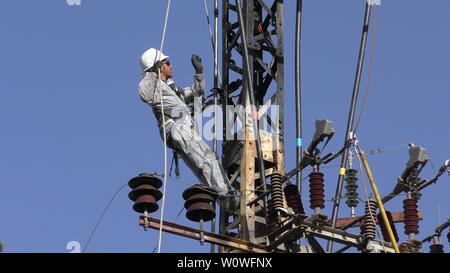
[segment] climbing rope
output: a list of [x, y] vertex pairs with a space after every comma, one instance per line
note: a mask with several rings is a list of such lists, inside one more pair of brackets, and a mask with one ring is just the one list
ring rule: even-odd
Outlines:
[[[162, 88], [159, 88], [160, 92], [161, 109], [162, 117], [163, 130], [164, 152], [164, 172], [163, 189], [162, 204], [161, 209], [160, 224], [158, 244], [158, 254], [161, 250], [162, 236], [163, 223], [165, 204], [166, 188], [167, 182], [167, 142], [166, 129], [164, 109], [163, 96], [162, 92]], [[162, 36], [160, 49], [157, 55], [157, 60], [159, 60], [159, 56], [162, 52], [164, 44], [165, 35], [170, 7], [171, 0], [168, 0], [167, 3], [166, 13], [164, 23], [163, 32]], [[158, 69], [158, 78], [157, 83], [159, 83], [160, 73]]]

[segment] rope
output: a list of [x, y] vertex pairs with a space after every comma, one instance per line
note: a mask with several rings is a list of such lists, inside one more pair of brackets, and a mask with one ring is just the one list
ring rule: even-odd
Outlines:
[[[160, 96], [161, 106], [162, 118], [163, 130], [164, 152], [164, 171], [163, 192], [162, 203], [160, 220], [160, 224], [158, 244], [158, 253], [160, 253], [161, 249], [162, 237], [162, 233], [163, 221], [165, 205], [166, 187], [167, 183], [167, 144], [166, 129], [164, 109], [163, 96], [162, 92], [162, 88], [159, 88], [160, 92], [161, 92]], [[158, 54], [157, 60], [159, 60], [159, 56], [162, 52], [164, 43], [165, 35], [170, 7], [171, 0], [167, 0], [167, 6], [161, 43], [160, 50]], [[158, 69], [158, 78], [157, 83], [159, 83], [160, 73]]]
[[[177, 223], [177, 221], [181, 214], [184, 210], [184, 206], [182, 206], [182, 208], [179, 212], [175, 219], [171, 222], [176, 223]], [[156, 253], [155, 252], [157, 249], [158, 245], [156, 245], [153, 250], [152, 253]]]
[[370, 58], [369, 63], [368, 74], [367, 85], [366, 83], [365, 93], [362, 104], [361, 108], [354, 131], [356, 133], [357, 130], [360, 124], [361, 119], [365, 109], [368, 97], [369, 89], [372, 79], [373, 70], [374, 58], [376, 30], [376, 5], [374, 5], [373, 13], [372, 15], [373, 25], [371, 41]]

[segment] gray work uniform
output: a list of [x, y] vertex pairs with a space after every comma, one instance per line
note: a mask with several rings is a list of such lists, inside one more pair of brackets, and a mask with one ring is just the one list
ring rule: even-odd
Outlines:
[[229, 189], [229, 181], [221, 165], [218, 161], [215, 155], [208, 145], [204, 142], [194, 129], [194, 124], [191, 114], [193, 110], [189, 106], [193, 101], [195, 96], [203, 96], [205, 84], [203, 74], [195, 74], [192, 87], [182, 88], [176, 87], [174, 82], [170, 80], [164, 81], [157, 79], [157, 74], [153, 72], [146, 72], [142, 77], [138, 87], [139, 93], [142, 100], [150, 106], [151, 106], [159, 124], [161, 137], [163, 137], [163, 133], [161, 107], [161, 92], [163, 97], [167, 142], [169, 147], [177, 150], [186, 164], [194, 173], [199, 180], [204, 183], [217, 190], [220, 195], [226, 195]]

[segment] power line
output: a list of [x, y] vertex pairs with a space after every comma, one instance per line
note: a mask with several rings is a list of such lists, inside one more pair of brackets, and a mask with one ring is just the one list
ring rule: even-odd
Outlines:
[[370, 58], [369, 63], [368, 73], [368, 77], [366, 85], [365, 92], [360, 112], [358, 116], [357, 122], [355, 127], [353, 131], [354, 131], [355, 134], [360, 124], [361, 119], [366, 107], [370, 85], [372, 81], [373, 69], [375, 51], [376, 41], [376, 10], [376, 6], [375, 4], [373, 11], [372, 18], [373, 22], [373, 26], [371, 40]]
[[399, 145], [392, 148], [384, 149], [379, 149], [381, 148], [371, 150], [367, 153], [370, 155], [375, 155], [398, 150], [404, 147], [409, 145], [411, 143], [406, 143]]
[[[434, 183], [435, 187], [433, 188], [435, 188], [436, 206], [438, 219], [437, 220], [438, 226], [441, 221], [441, 210], [440, 205], [439, 190], [438, 183]], [[436, 169], [434, 165], [431, 160], [432, 159], [428, 159], [428, 161], [429, 161], [434, 173], [436, 173]]]
[[118, 188], [109, 201], [98, 219], [94, 227], [94, 228], [89, 237], [84, 248], [83, 253], [85, 253], [89, 244], [95, 233], [99, 225], [103, 218], [113, 201], [117, 195], [124, 187], [128, 185], [128, 182]]

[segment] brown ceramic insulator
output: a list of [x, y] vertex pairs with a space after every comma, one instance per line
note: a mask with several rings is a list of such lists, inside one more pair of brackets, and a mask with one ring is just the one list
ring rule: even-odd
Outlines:
[[276, 230], [280, 227], [280, 225], [278, 221], [277, 212], [274, 208], [273, 203], [273, 199], [268, 199], [270, 200], [267, 200], [268, 211], [268, 215], [267, 224], [268, 233], [272, 232]]
[[185, 202], [184, 206], [187, 210], [192, 204], [197, 203], [209, 203], [211, 204], [215, 202], [214, 198], [207, 194], [195, 194], [191, 196]]
[[419, 213], [417, 204], [417, 200], [413, 199], [405, 199], [403, 202], [404, 213], [405, 223], [405, 234], [408, 234], [407, 235], [412, 233], [417, 234], [419, 233]]
[[[391, 240], [386, 226], [383, 220], [381, 213], [380, 212], [377, 216], [378, 222], [380, 226], [384, 240], [387, 242], [391, 242]], [[390, 211], [386, 211], [386, 215], [388, 219], [389, 223], [395, 238], [396, 242], [400, 241], [399, 240], [399, 237], [394, 223], [392, 215]]]
[[376, 215], [377, 203], [374, 198], [369, 198], [369, 200], [365, 202], [365, 215], [364, 215], [361, 227], [361, 233], [364, 239], [365, 240], [370, 239], [374, 239], [376, 234], [376, 221], [375, 223]]
[[130, 180], [129, 180], [128, 184], [131, 189], [134, 189], [144, 184], [150, 185], [158, 189], [162, 186], [162, 181], [158, 178], [153, 175], [145, 173], [142, 173], [138, 175], [140, 176], [135, 177]]
[[312, 172], [309, 176], [310, 190], [309, 188], [310, 194], [310, 209], [319, 208], [323, 209], [325, 206], [324, 184], [324, 180], [323, 178], [324, 174], [319, 172]]
[[150, 185], [146, 184], [142, 184], [131, 191], [128, 196], [129, 196], [129, 199], [133, 201], [136, 201], [137, 198], [144, 195], [150, 195], [154, 197], [156, 201], [160, 200], [162, 196], [162, 195], [161, 191]]
[[443, 245], [441, 244], [434, 244], [430, 245], [430, 253], [444, 253]]
[[187, 209], [186, 216], [189, 220], [197, 222], [204, 221], [209, 221], [215, 218], [216, 215], [214, 203], [218, 196], [218, 194], [216, 190], [206, 185], [202, 184], [198, 184], [186, 189], [183, 193], [183, 197], [185, 201], [184, 207]]
[[273, 208], [274, 210], [282, 209], [284, 208], [283, 195], [283, 179], [281, 175], [276, 172], [272, 174], [271, 181], [271, 192]]
[[299, 191], [297, 186], [293, 184], [289, 184], [284, 188], [284, 192], [286, 200], [288, 207], [292, 208], [295, 214], [305, 214], [304, 208], [300, 197]]
[[211, 220], [215, 218], [216, 214], [214, 208], [210, 203], [198, 202], [190, 205], [186, 213], [186, 217], [190, 220], [195, 222], [199, 222], [202, 220], [206, 222]]
[[150, 195], [140, 195], [135, 201], [135, 205], [134, 203], [133, 208], [136, 212], [143, 213], [146, 211], [149, 213], [151, 213], [157, 210], [158, 210], [159, 207], [156, 201], [154, 196]]
[[195, 194], [207, 194], [214, 198], [214, 200], [218, 197], [218, 193], [215, 189], [203, 184], [197, 184], [185, 190], [182, 195], [184, 200], [190, 199], [189, 198], [189, 197]]

